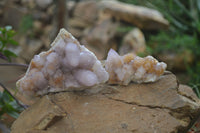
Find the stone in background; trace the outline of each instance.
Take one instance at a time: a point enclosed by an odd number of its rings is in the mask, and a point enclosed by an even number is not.
[[[98,0],[88,1],[83,1],[76,3],[73,1],[67,1],[66,5],[67,9],[66,14],[68,16],[67,21],[67,27],[68,31],[72,33],[78,40],[81,40],[81,43],[85,45],[96,54],[99,59],[105,59],[108,51],[108,49],[112,48],[116,50],[119,50],[122,40],[126,40],[125,38],[125,34],[118,35],[117,29],[122,25],[127,25],[149,30],[157,30],[169,27],[168,23],[159,12],[152,9],[146,8],[139,6],[130,5],[115,1]],[[0,19],[2,20],[0,23],[1,26],[8,25],[12,25],[19,33],[16,39],[19,43],[21,48],[15,51],[19,55],[18,62],[29,63],[33,56],[44,50],[49,49],[49,45],[55,37],[58,31],[57,27],[56,4],[53,0],[8,0],[4,0],[0,2]],[[31,23],[31,26],[27,29],[25,33],[21,34],[19,30],[27,26],[26,23]],[[134,45],[139,49],[143,49],[143,45],[138,44],[138,46]],[[25,18],[27,22],[22,26],[22,22]],[[143,38],[138,38],[141,39],[139,42],[143,43]],[[122,48],[124,44],[123,42]]]
[[[119,54],[122,55],[126,54],[127,53],[136,53],[134,54],[144,53],[146,49],[145,37],[144,36],[141,30],[137,28],[134,28],[134,29],[127,33],[124,37],[122,42],[122,46],[119,49]]]

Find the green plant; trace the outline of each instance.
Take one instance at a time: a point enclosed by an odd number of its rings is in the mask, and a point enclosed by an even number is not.
[[[191,68],[192,67],[188,67],[187,71],[190,76],[191,76],[191,80],[189,84],[193,89],[196,93],[199,98],[200,98],[200,62],[198,62],[195,66]]]
[[[19,116],[19,112],[20,112],[24,109],[20,106],[19,106],[15,99],[6,91],[5,90],[2,92],[0,92],[0,119],[3,119],[3,117],[2,117],[5,113],[13,117],[13,118],[17,118]]]
[[[200,1],[198,0],[191,0],[187,1],[181,0],[168,0],[164,2],[156,2],[152,4],[157,10],[161,11],[170,22],[174,31],[172,32],[176,32],[180,33],[181,32],[186,34],[195,35],[198,37],[200,36],[200,15],[199,17],[200,9]]]
[[[11,26],[7,26],[3,28],[0,28],[0,58],[9,60],[10,61],[11,61],[11,57],[16,57],[17,55],[13,52],[8,49],[8,46],[11,45],[18,45],[18,43],[14,40],[13,39],[13,38],[16,33],[14,30],[13,31]]]
[[[194,51],[196,50],[196,48],[200,49],[199,45],[198,44],[198,40],[197,38],[190,35],[184,34],[179,34],[167,32],[166,31],[164,32],[160,32],[159,34],[150,36],[150,38],[148,44],[154,49],[153,53],[155,54],[159,54],[164,52],[168,52],[181,53],[185,51],[185,50]]]
[[[11,116],[15,118],[17,118],[19,114],[19,112],[25,107],[18,102],[18,101],[9,91],[4,85],[0,83],[0,86],[5,90],[1,91],[0,92],[0,119],[2,119],[2,116],[6,113]],[[12,28],[11,26],[5,26],[7,27],[0,28],[0,58],[10,61],[11,61],[11,57],[17,57],[17,55],[8,49],[8,46],[11,45],[18,45],[18,43],[17,42],[13,40],[13,38],[16,33]],[[0,63],[0,66],[7,65],[21,66],[24,64],[8,63]]]
[[[25,15],[22,19],[21,21],[20,28],[19,32],[24,33],[25,33],[33,27],[33,19],[31,15]]]

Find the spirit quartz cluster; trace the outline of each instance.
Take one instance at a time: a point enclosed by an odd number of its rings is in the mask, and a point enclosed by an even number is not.
[[[105,62],[105,69],[103,66],[93,53],[79,43],[70,33],[63,29],[61,29],[58,35],[55,40],[52,44],[50,50],[46,51],[34,56],[24,77],[20,79],[17,83],[17,88],[23,93],[30,96],[37,95],[41,95],[45,94],[49,92],[56,92],[70,90],[81,90],[87,88],[91,88],[100,84],[104,84],[108,81],[109,84],[115,84],[128,85],[129,82],[133,81],[138,83],[147,82],[153,82],[157,80],[164,72],[166,68],[166,64],[162,62],[160,63],[155,59],[151,55],[144,58],[139,57],[132,54],[128,54],[123,56],[119,56],[115,51],[111,49],[108,54],[107,60]]]
[[[81,45],[79,43],[70,33],[63,29],[61,29],[58,35],[52,45],[51,49],[46,52],[43,52],[38,55],[35,55],[31,62],[27,71],[24,77],[17,82],[17,87],[21,92],[31,96],[34,95],[41,95],[45,94],[49,92],[55,92],[74,89],[79,89],[77,90],[83,89],[86,87],[90,87],[101,83],[105,83],[108,79],[109,75],[108,74],[103,67],[101,63],[92,52],[91,53],[88,49]]]
[[[109,81],[107,81],[111,84],[115,84],[128,85],[128,83],[132,81],[135,82],[139,83],[148,82],[153,82],[157,80],[164,72],[167,66],[164,62],[159,62],[154,58],[151,56],[149,56],[142,58],[131,53],[127,54],[123,56],[119,56],[118,53],[111,49],[108,54],[105,65],[106,70],[109,74]]]

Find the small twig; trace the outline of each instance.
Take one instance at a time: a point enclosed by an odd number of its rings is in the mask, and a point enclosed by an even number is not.
[[[0,66],[19,66],[23,67],[28,68],[29,65],[25,64],[13,63],[0,63]]]
[[[24,105],[19,102],[17,98],[14,97],[16,96],[13,96],[7,88],[1,83],[0,82],[0,86],[10,95],[11,95],[18,105],[25,109],[27,108],[27,105]]]

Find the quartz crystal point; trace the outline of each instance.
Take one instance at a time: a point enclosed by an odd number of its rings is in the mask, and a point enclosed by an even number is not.
[[[35,95],[41,95],[45,94],[49,92],[56,92],[70,90],[81,90],[85,88],[91,87],[99,84],[104,83],[108,80],[109,76],[103,67],[101,63],[96,57],[93,53],[83,46],[79,44],[79,42],[69,33],[65,29],[61,29],[58,35],[55,40],[51,45],[51,49],[46,52],[43,52],[38,55],[35,55],[31,62],[27,71],[24,77],[17,82],[17,88],[23,93],[30,96]]]
[[[118,53],[111,49],[108,54],[107,58],[105,62],[105,66],[106,70],[109,74],[109,78],[108,83],[111,84],[115,84],[128,85],[128,83],[132,81],[138,83],[149,82],[153,82],[159,79],[159,78],[164,72],[167,66],[166,64],[162,62],[158,62],[156,59],[151,56],[149,56],[142,58],[130,53],[123,56],[119,56]]]

